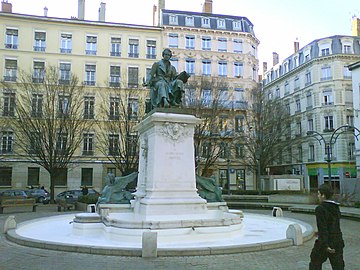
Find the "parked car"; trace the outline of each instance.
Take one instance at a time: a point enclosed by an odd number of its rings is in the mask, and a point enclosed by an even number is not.
[[[55,202],[58,203],[62,200],[66,200],[66,203],[70,204],[73,203],[77,202],[78,198],[82,196],[82,191],[79,189],[75,190],[70,190],[64,191],[58,194],[55,198]],[[100,195],[100,193],[94,189],[88,189],[88,195]]]
[[[36,202],[40,203],[47,204],[50,202],[50,194],[47,190],[39,188],[35,188],[27,190],[26,189],[26,193],[27,193],[29,197],[32,197],[36,199]]]
[[[20,197],[25,198],[29,197],[25,190],[4,190],[0,191],[0,198],[7,197]]]

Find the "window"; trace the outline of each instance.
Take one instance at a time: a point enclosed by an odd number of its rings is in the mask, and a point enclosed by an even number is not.
[[[111,47],[110,56],[121,56],[121,38],[116,37],[112,37],[111,40]]]
[[[86,64],[85,67],[86,79],[84,83],[85,85],[94,86],[96,82],[96,78],[95,80],[96,74],[96,65],[92,64]]]
[[[219,187],[224,188],[222,189],[227,188],[228,184],[228,170],[226,169],[219,169]]]
[[[225,20],[223,19],[218,19],[217,22],[217,28],[220,29],[225,29],[226,27]]]
[[[238,142],[235,146],[235,158],[243,158],[244,156],[244,145],[239,143]]]
[[[315,161],[315,149],[314,145],[309,145],[309,152],[308,161]]]
[[[139,74],[138,67],[128,67],[128,87],[131,88],[137,88],[139,80],[138,81]]]
[[[41,94],[33,94],[32,97],[31,114],[32,117],[42,117],[42,111],[43,99],[43,95]]]
[[[300,88],[300,81],[298,77],[297,76],[294,80],[294,91],[297,90],[301,89]]]
[[[93,155],[94,153],[94,134],[90,133],[84,133],[83,136],[83,149],[82,154],[85,155]]]
[[[132,58],[139,58],[139,40],[137,39],[129,39],[129,51],[128,56]]]
[[[201,21],[201,25],[202,27],[209,28],[210,26],[210,19],[205,17],[202,17]]]
[[[278,86],[275,91],[275,98],[280,98],[280,89]]]
[[[87,96],[85,97],[84,98],[84,119],[94,119],[94,109],[95,97],[91,96]]]
[[[290,86],[288,82],[285,82],[284,91],[285,94],[289,94],[290,92]]]
[[[243,63],[235,62],[234,65],[234,77],[238,78],[242,78],[243,76]]]
[[[252,44],[251,47],[251,54],[256,57],[257,55],[257,51],[256,46]]]
[[[245,170],[243,169],[236,169],[236,181],[237,189],[240,190],[244,190],[246,189],[245,174]]]
[[[192,16],[186,16],[185,19],[185,25],[188,26],[194,26],[194,17]]]
[[[354,126],[354,116],[352,115],[347,115],[346,117],[346,121],[347,125],[352,126]]]
[[[3,104],[3,116],[11,116],[11,117],[15,116],[15,93],[4,93],[3,96],[4,103]]]
[[[343,73],[344,78],[350,78],[351,80],[352,76],[351,72],[347,66],[344,66]]]
[[[230,154],[229,149],[228,143],[222,142],[220,144],[219,157],[222,158],[228,158]]]
[[[295,112],[301,112],[301,104],[300,99],[297,99],[295,100],[296,108]]]
[[[332,93],[331,91],[327,91],[323,93],[323,105],[333,105],[333,100]]]
[[[13,29],[7,28],[6,31],[5,44],[5,48],[10,49],[18,49],[18,31],[17,29]]]
[[[120,106],[120,98],[116,97],[110,97],[109,110],[109,120],[119,120],[120,116],[119,112]]]
[[[307,124],[308,122],[308,131],[313,131],[314,129],[314,123],[313,119],[308,119]]]
[[[300,121],[296,123],[296,136],[300,136],[302,133],[302,126]]]
[[[15,82],[17,78],[17,60],[9,59],[5,59],[5,70],[4,81],[6,81]]]
[[[242,116],[239,116],[235,117],[235,131],[238,132],[243,132],[244,130],[244,117]]]
[[[34,51],[44,52],[46,47],[46,32],[35,32],[34,43]]]
[[[120,66],[110,66],[110,77],[109,86],[112,87],[120,87]]]
[[[225,108],[229,108],[231,104],[229,100],[229,91],[226,89],[222,89],[220,90],[219,91],[219,97],[218,95],[219,106]]]
[[[60,47],[60,52],[63,53],[71,53],[72,51],[72,34],[63,34],[65,33],[61,34]]]
[[[69,63],[60,63],[60,67],[59,76],[60,76],[59,80],[59,84],[64,84],[68,85],[70,83],[71,71],[71,64]]]
[[[81,186],[92,186],[93,184],[93,168],[82,168],[81,171]]]
[[[258,76],[257,73],[257,69],[255,65],[252,69],[252,80],[257,81]]]
[[[195,74],[195,60],[193,59],[186,59],[185,66],[185,71],[190,74]]]
[[[325,131],[332,131],[334,129],[333,116],[325,116],[324,119],[324,125]]]
[[[0,167],[0,186],[12,186],[12,168],[10,167]]]
[[[185,103],[188,107],[189,106],[195,105],[196,97],[196,90],[194,89],[186,89],[185,92],[186,90],[185,99]]]
[[[227,50],[227,39],[223,38],[219,38],[218,41],[218,51],[222,52],[226,52]]]
[[[178,46],[178,34],[169,34],[169,47],[177,48]]]
[[[67,168],[57,168],[55,172],[55,178],[54,183],[55,181],[55,186],[66,186],[67,184]]]
[[[236,109],[244,109],[247,107],[245,107],[247,103],[244,100],[244,89],[242,88],[235,88],[234,91],[234,102],[233,107]]]
[[[331,67],[327,66],[323,67],[321,69],[321,81],[328,80],[332,79],[332,76]]]
[[[223,76],[226,77],[227,75],[227,62],[221,61],[218,64],[218,74],[219,76]]]
[[[233,51],[237,53],[242,53],[243,51],[243,42],[241,40],[235,39],[233,41]]]
[[[328,48],[324,48],[322,49],[321,50],[321,56],[325,56],[330,54],[330,49]]]
[[[352,50],[351,45],[344,45],[343,48],[343,53],[346,54],[351,54],[352,52]]]
[[[187,35],[185,38],[185,45],[186,49],[195,49],[195,36],[191,35]]]
[[[131,134],[126,138],[128,145],[130,145],[130,146],[128,150],[128,155],[130,156],[134,156],[138,155],[137,147],[138,143],[138,136],[135,134]]]
[[[207,158],[210,157],[211,149],[211,143],[209,142],[203,142],[202,147],[202,151],[201,155],[203,158]]]
[[[28,149],[29,154],[35,154],[35,155],[39,153],[40,152],[39,149],[41,149],[42,145],[41,141],[40,134],[39,132],[31,132],[31,136]]]
[[[138,117],[139,103],[137,98],[129,98],[128,101],[128,116],[129,120],[137,120]]]
[[[67,96],[59,95],[58,100],[58,117],[63,117],[68,115],[69,111],[69,98]]]
[[[240,30],[241,32],[242,28],[241,25],[241,21],[233,21],[233,29],[236,30]]]
[[[211,61],[209,60],[203,60],[202,63],[202,75],[206,76],[210,76],[211,74]]]
[[[147,49],[147,53],[146,55],[147,59],[156,59],[156,41],[154,40],[147,40],[147,46],[146,51]]]
[[[61,153],[65,154],[67,149],[67,140],[68,134],[64,132],[57,134],[56,147],[57,151]]]
[[[178,24],[178,16],[176,15],[169,15],[169,24],[176,25]]]
[[[303,160],[303,151],[302,146],[299,146],[298,149],[298,155],[297,162],[302,162]]]
[[[9,131],[5,131],[1,132],[1,153],[4,154],[9,154],[13,152],[13,132]]]
[[[211,37],[210,37],[204,36],[206,37],[202,37],[202,50],[211,50]]]
[[[96,55],[97,53],[97,37],[95,36],[87,36],[86,39],[86,55]]]
[[[33,77],[32,79],[33,83],[42,83],[44,82],[45,68],[45,64],[44,62],[34,61],[33,66]]]
[[[308,71],[305,75],[305,86],[307,86],[311,84],[311,73],[309,72]]]
[[[311,92],[307,92],[306,95],[306,99],[307,107],[305,108],[310,109],[313,107],[313,103],[312,94]]]
[[[202,104],[206,107],[209,107],[211,105],[212,99],[211,94],[211,90],[207,89],[203,89],[201,93],[201,100]]]
[[[119,146],[120,142],[119,139],[119,135],[117,134],[109,134],[109,155],[119,155]]]
[[[40,168],[34,167],[28,167],[28,176],[27,185],[30,186],[39,186],[40,170]]]
[[[178,72],[178,58],[171,58],[170,60],[172,65],[174,66],[177,72]],[[150,74],[151,67],[149,70],[149,74],[148,72],[147,75],[151,75]]]
[[[352,143],[352,142],[348,144],[348,159],[351,160],[355,160],[356,156],[355,158],[355,143]]]

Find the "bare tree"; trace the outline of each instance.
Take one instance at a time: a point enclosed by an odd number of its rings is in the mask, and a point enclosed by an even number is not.
[[[110,162],[120,171],[123,176],[127,175],[138,170],[139,154],[139,136],[135,129],[135,127],[144,116],[145,107],[145,103],[143,98],[144,92],[137,89],[130,89],[118,87],[113,87],[106,93],[102,95],[103,102],[100,108],[102,119],[98,124],[102,131],[98,138],[98,143],[97,147],[102,154],[107,157]]]
[[[188,81],[185,99],[185,106],[189,112],[202,120],[202,122],[195,127],[195,132],[194,136],[196,168],[198,174],[202,176],[210,176],[212,173],[211,169],[220,157],[228,155],[223,151],[229,151],[222,146],[226,145],[229,138],[229,129],[225,120],[229,115],[229,110],[231,107],[231,102],[229,102],[228,90],[228,84],[224,79],[217,77],[193,77]],[[221,115],[227,116],[221,119]]]
[[[281,160],[283,153],[293,145],[296,144],[298,139],[291,136],[291,126],[292,118],[290,114],[289,108],[282,99],[273,98],[263,91],[260,85],[258,87],[252,90],[252,101],[245,117],[245,128],[244,132],[237,133],[235,139],[236,141],[244,146],[244,150],[245,156],[240,161],[245,165],[251,168],[258,176],[265,173],[265,168],[272,164],[274,160]],[[257,186],[260,191],[260,179],[257,179]]]
[[[92,123],[83,119],[82,115],[83,109],[83,86],[79,85],[79,81],[76,76],[70,75],[69,80],[63,81],[59,80],[59,73],[57,67],[48,67],[35,81],[31,73],[21,71],[16,88],[16,95],[15,118],[9,120],[15,132],[15,141],[14,145],[18,155],[22,156],[43,167],[50,173],[50,189],[52,203],[54,199],[54,188],[61,174],[61,169],[67,168],[75,152],[81,144],[83,139],[83,133],[91,127]],[[2,83],[7,91],[13,91],[13,84]]]

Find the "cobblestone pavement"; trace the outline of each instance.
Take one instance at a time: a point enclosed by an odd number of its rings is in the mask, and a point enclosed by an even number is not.
[[[175,270],[180,269],[213,270],[217,269],[226,270],[236,269],[247,270],[255,270],[259,269],[274,270],[285,270],[308,269],[309,255],[314,242],[314,239],[305,243],[301,246],[295,246],[279,249],[257,252],[253,252],[225,255],[203,256],[175,257],[162,257],[149,259],[145,259],[140,257],[126,257],[95,255],[78,253],[64,252],[24,247],[8,241],[2,231],[4,222],[9,215],[14,215],[18,223],[30,219],[60,214],[56,212],[56,206],[52,205],[45,206],[41,205],[36,213],[22,211],[9,209],[5,209],[5,214],[0,214],[0,270],[19,270],[23,269],[46,270],[72,270],[83,269],[87,270],[98,269],[131,269],[159,270],[168,269]],[[341,224],[344,236],[346,246],[344,252],[346,267],[347,270],[360,270],[360,258],[359,254],[360,246],[360,222],[344,219],[342,219]],[[294,218],[308,223],[315,227],[315,219],[314,215],[287,212],[283,212],[285,217]],[[270,215],[271,210],[244,210],[248,212]],[[331,267],[328,261],[324,265],[323,270],[330,270]]]

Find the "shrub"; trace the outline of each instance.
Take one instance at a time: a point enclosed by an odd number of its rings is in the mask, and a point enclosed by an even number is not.
[[[354,207],[359,208],[360,208],[360,201],[354,203]]]
[[[87,194],[89,195],[84,195],[79,197],[78,200],[78,202],[89,204],[96,204],[98,200],[98,197],[100,196],[93,194]]]

